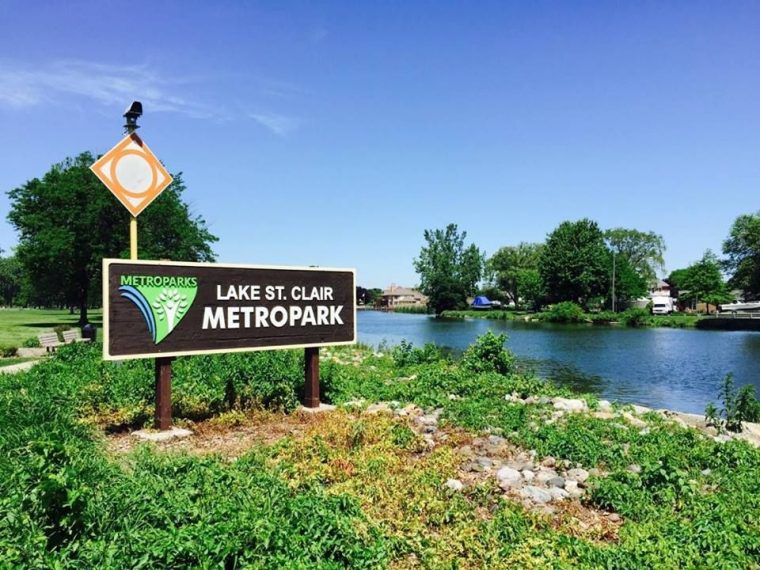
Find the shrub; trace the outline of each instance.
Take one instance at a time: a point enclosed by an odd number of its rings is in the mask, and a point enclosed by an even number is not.
[[[415,348],[412,343],[403,339],[400,344],[392,348],[390,352],[394,362],[399,367],[403,367],[436,362],[444,359],[444,355],[439,347],[432,343],[427,343],[421,348]]]
[[[576,323],[585,322],[586,316],[582,308],[574,302],[566,301],[554,305],[544,314],[543,319],[550,322],[563,323]]]
[[[503,375],[511,374],[514,370],[515,362],[515,356],[503,346],[508,338],[506,334],[495,335],[491,330],[476,339],[474,343],[465,350],[462,359],[462,366],[467,370],[478,373],[485,372],[496,372]]]
[[[17,351],[19,347],[12,345],[0,345],[0,356],[4,358],[8,358],[16,356]]]
[[[617,313],[612,311],[603,311],[591,315],[591,321],[596,324],[600,324],[609,323],[617,321],[619,317]]]
[[[705,418],[707,423],[716,427],[720,431],[724,429],[734,432],[742,432],[742,422],[760,422],[760,402],[756,398],[754,385],[743,385],[738,391],[734,388],[733,374],[729,373],[724,379],[720,394],[723,401],[723,408],[719,410],[711,401],[705,409]]]
[[[638,327],[647,325],[650,320],[650,314],[646,309],[638,308],[629,308],[621,314],[620,319],[626,326],[633,327]]]
[[[32,348],[37,348],[41,346],[40,343],[39,338],[36,336],[32,336],[34,337],[30,337],[23,341],[22,345],[23,347]]]

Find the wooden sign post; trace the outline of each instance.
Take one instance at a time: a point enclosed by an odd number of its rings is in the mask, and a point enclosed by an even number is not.
[[[304,406],[312,408],[320,406],[319,363],[319,346],[355,344],[356,338],[355,271],[350,269],[279,267],[107,259],[103,261],[104,337],[104,359],[156,358],[156,377],[157,395],[156,424],[161,430],[170,424],[170,396],[171,360],[176,356],[288,348],[303,348],[305,357],[304,374]]]

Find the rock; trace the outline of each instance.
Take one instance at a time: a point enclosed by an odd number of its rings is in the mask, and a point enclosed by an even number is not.
[[[612,403],[606,400],[600,400],[598,404],[598,407],[599,411],[606,412],[611,412],[613,409]]]
[[[608,420],[612,419],[616,416],[613,412],[609,411],[596,411],[598,412],[594,412],[593,416],[596,418],[604,420]]]
[[[485,470],[484,466],[478,463],[472,463],[468,465],[468,470],[472,472],[476,472],[481,473],[485,471]]]
[[[487,439],[488,443],[491,445],[502,445],[506,443],[506,439],[500,436],[494,435],[490,435]]]
[[[521,491],[521,496],[526,498],[535,503],[542,504],[550,502],[552,500],[552,496],[550,492],[541,488],[529,485],[524,487]]]
[[[400,417],[407,416],[408,414],[406,410],[402,408],[396,408],[398,409],[394,409],[394,414],[395,416]]]
[[[423,437],[426,443],[428,448],[431,449],[435,447],[436,443],[433,437],[429,434],[424,434]]]
[[[387,413],[392,412],[388,404],[383,402],[379,403],[372,404],[364,411],[368,414]]]
[[[436,432],[438,428],[434,425],[424,425],[423,428],[423,433],[432,434]]]
[[[576,468],[574,469],[570,469],[567,473],[567,477],[580,483],[584,483],[589,477],[589,472],[584,469],[580,468]]]
[[[565,479],[562,477],[558,476],[550,479],[546,482],[547,486],[550,487],[563,488],[565,484]]]
[[[561,501],[570,497],[569,493],[565,490],[559,487],[552,487],[548,489],[549,493],[554,501]]]
[[[556,459],[552,456],[547,456],[542,460],[542,465],[546,467],[553,467],[556,463]]]
[[[536,397],[532,396],[530,396],[526,398],[522,401],[526,404],[535,404],[537,401]]]
[[[578,481],[572,480],[565,480],[565,489],[568,493],[570,497],[575,498],[580,498],[583,494],[583,490],[578,487]]]
[[[520,483],[522,478],[520,472],[516,470],[509,467],[503,467],[496,472],[496,477],[500,485],[504,485],[513,486]]]
[[[522,471],[522,476],[525,480],[526,481],[532,481],[535,477],[535,473],[532,471],[527,469]]]
[[[589,471],[589,476],[598,477],[602,475],[602,473],[600,469],[596,468],[591,468]]]
[[[631,414],[630,412],[624,412],[622,415],[633,427],[638,428],[645,428],[649,425],[644,421]]]
[[[712,472],[710,468],[707,468],[703,470],[702,469],[701,474],[704,476],[710,476]]]
[[[642,470],[641,466],[637,464],[631,464],[625,469],[628,471],[635,474],[640,474]]]
[[[536,477],[536,481],[540,483],[545,484],[550,480],[558,476],[555,470],[549,469],[542,469],[537,473]]]
[[[620,515],[619,515],[616,513],[610,513],[608,516],[608,520],[611,522],[619,522],[621,519]]]
[[[461,481],[457,479],[448,479],[445,484],[446,487],[454,491],[461,491],[464,487],[464,485]]]
[[[564,411],[573,412],[579,412],[586,411],[588,407],[585,401],[577,399],[573,399],[559,398],[560,397],[554,399],[554,403],[553,405],[555,409]]]
[[[480,465],[485,468],[490,468],[493,466],[493,462],[494,461],[489,458],[485,457],[480,457],[476,459],[476,462]]]
[[[634,404],[634,405],[630,406],[633,408],[633,412],[638,415],[641,415],[649,412],[652,411],[651,408]]]
[[[424,426],[435,426],[439,423],[437,417],[430,415],[423,415],[416,418],[416,422]]]
[[[449,394],[448,397],[449,400],[454,401],[459,400],[460,398],[458,395],[454,394]]]
[[[543,397],[538,398],[538,404],[545,405],[552,403],[552,399],[546,396],[541,396]]]
[[[733,439],[731,435],[727,434],[721,434],[714,437],[712,438],[718,443],[724,443],[730,441]]]

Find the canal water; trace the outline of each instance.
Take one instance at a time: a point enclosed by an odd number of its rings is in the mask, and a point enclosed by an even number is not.
[[[459,353],[487,330],[508,334],[507,347],[518,356],[521,365],[539,375],[576,390],[593,392],[608,399],[701,414],[710,400],[718,403],[720,386],[725,375],[732,371],[737,386],[752,383],[760,396],[760,332],[705,331],[689,329],[608,327],[584,325],[565,325],[472,319],[440,320],[429,316],[360,311],[358,315],[358,340],[377,347],[383,341],[393,346],[404,339],[419,347],[430,341]]]

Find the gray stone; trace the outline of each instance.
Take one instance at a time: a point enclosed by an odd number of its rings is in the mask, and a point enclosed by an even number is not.
[[[448,479],[445,484],[446,487],[454,491],[461,491],[464,487],[464,485],[461,481],[457,479]]]
[[[174,439],[189,437],[194,433],[190,430],[176,427],[173,427],[168,430],[157,431],[151,430],[140,430],[132,432],[131,436],[135,437],[142,440],[156,442],[162,442]]]
[[[540,483],[545,484],[550,480],[558,476],[555,470],[549,469],[543,469],[538,472],[536,476],[536,480]]]
[[[543,396],[538,399],[538,404],[544,405],[552,403],[552,399],[546,396]]]
[[[512,485],[520,483],[522,478],[520,472],[516,470],[509,467],[503,467],[496,472],[496,477],[500,484],[505,484]]]
[[[584,483],[589,477],[589,472],[584,469],[580,468],[570,469],[567,473],[567,477],[576,481],[580,483]]]
[[[557,501],[561,501],[570,497],[569,493],[565,490],[559,487],[552,487],[548,489],[548,490],[553,500]]]
[[[500,445],[506,443],[506,439],[500,436],[494,435],[490,435],[487,440],[490,445],[495,445],[493,446]]]
[[[704,476],[710,476],[712,472],[710,468],[707,468],[703,470],[702,469],[701,474]]]
[[[535,477],[535,473],[530,470],[526,469],[522,471],[522,477],[527,481],[532,481]]]
[[[436,426],[438,422],[437,417],[430,415],[422,415],[415,419],[420,424],[424,426]]]
[[[608,517],[608,520],[611,522],[619,522],[621,519],[620,515],[619,515],[616,513],[610,513]]]
[[[572,480],[565,480],[565,489],[572,498],[578,498],[583,495],[583,490],[578,487],[578,481]]]
[[[565,479],[561,477],[557,476],[550,479],[546,482],[547,486],[550,487],[563,488],[565,484]]]
[[[542,460],[542,465],[546,467],[553,467],[556,463],[556,459],[552,456],[547,456]]]
[[[469,471],[481,473],[485,471],[485,469],[482,464],[476,463],[472,463],[468,465]]]
[[[613,408],[612,403],[607,400],[600,400],[598,404],[598,407],[599,411],[606,412],[611,412]]]
[[[580,412],[585,411],[589,408],[584,400],[577,399],[555,398],[554,401],[554,408],[558,410],[566,411],[571,412]]]
[[[489,458],[485,457],[480,457],[475,461],[480,465],[485,468],[490,468],[493,466],[493,462],[494,461]]]
[[[521,496],[525,497],[535,503],[542,504],[550,502],[552,499],[551,493],[546,490],[535,486],[529,485],[524,487],[521,491]]]

